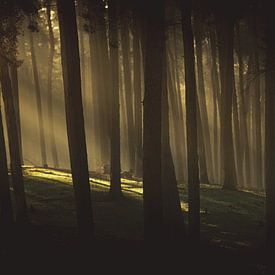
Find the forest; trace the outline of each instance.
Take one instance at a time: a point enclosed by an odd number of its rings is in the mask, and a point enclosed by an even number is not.
[[[0,0],[0,255],[0,260],[13,260],[10,270],[19,258],[27,263],[46,260],[48,264],[64,257],[67,265],[81,260],[94,267],[93,273],[101,275],[108,264],[118,271],[163,272],[170,274],[235,274],[248,275],[275,274],[275,17],[275,7],[271,0],[20,0]],[[84,270],[78,269],[78,274],[87,274]],[[95,273],[96,266],[101,269]]]

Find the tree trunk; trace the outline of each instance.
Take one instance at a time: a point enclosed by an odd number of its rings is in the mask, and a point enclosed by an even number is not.
[[[180,144],[182,157],[181,164],[182,164],[180,168],[182,171],[182,178],[179,178],[179,180],[183,180],[186,181],[187,177],[187,167],[185,159],[186,153],[186,141],[185,134],[183,109],[182,98],[181,86],[179,72],[179,64],[178,59],[179,55],[178,44],[178,40],[176,34],[176,26],[174,26],[173,29],[173,40],[174,44],[175,60],[175,69],[176,83],[178,103],[179,113],[179,124],[178,126],[181,140]],[[180,174],[179,177],[181,176]]]
[[[275,246],[275,207],[275,168],[275,129],[274,125],[275,117],[275,78],[275,31],[274,27],[275,23],[275,18],[273,12],[272,6],[268,6],[266,12],[267,12],[266,27],[266,58],[266,63],[265,97],[265,176],[266,198],[266,241],[268,254],[267,263],[267,274],[274,274],[275,268],[274,260]]]
[[[216,32],[214,28],[212,28],[211,27],[209,36],[210,38],[211,58],[212,62],[211,67],[211,77],[213,93],[213,103],[214,109],[213,118],[214,138],[213,142],[215,146],[213,147],[215,148],[214,152],[216,160],[216,174],[217,182],[220,183],[221,181],[221,162],[220,164],[221,156],[221,146],[218,131],[221,114],[220,107],[220,89],[218,72],[217,61],[217,45]]]
[[[198,151],[199,171],[199,175],[200,183],[209,184],[209,182],[207,170],[207,166],[206,163],[207,161],[205,149],[204,143],[205,145],[203,134],[203,129],[202,124],[201,113],[198,102],[196,107],[197,109],[197,133],[198,142],[197,140]]]
[[[98,73],[97,66],[98,62],[97,57],[94,50],[95,38],[95,34],[90,32],[89,35],[89,45],[91,58],[90,61],[90,66],[92,94],[92,108],[91,113],[92,111],[93,130],[94,138],[93,136],[94,143],[94,147],[93,145],[92,149],[95,154],[95,162],[98,169],[98,166],[102,165],[102,144],[101,133],[99,130],[100,120],[99,115],[100,117],[98,94]]]
[[[242,139],[242,167],[244,164],[244,173],[245,185],[251,184],[251,180],[250,177],[251,171],[249,157],[249,148],[248,131],[246,118],[247,114],[246,106],[245,101],[244,77],[243,66],[243,57],[241,49],[241,44],[240,35],[239,24],[236,24],[236,51],[238,59],[239,67],[239,88],[240,94],[239,98],[240,110],[240,128],[241,132],[240,135]]]
[[[19,145],[20,151],[20,155],[22,163],[23,165],[23,156],[21,132],[20,112],[19,95],[18,75],[17,66],[16,64],[12,64],[10,67],[10,72],[12,88],[14,101],[14,105],[16,114],[17,122],[17,126]]]
[[[234,89],[234,72],[233,49],[234,24],[233,20],[225,15],[226,16],[217,18],[217,28],[218,46],[219,56],[221,91],[221,133],[222,155],[222,162],[224,174],[223,184],[223,188],[225,189],[236,190],[236,183],[234,179],[234,172],[235,168],[234,159],[233,136],[232,125],[232,100]]]
[[[161,102],[163,88],[162,77],[163,73],[164,41],[164,31],[163,27],[164,21],[164,0],[153,0],[147,2],[145,11],[147,23],[146,30],[145,70],[145,83],[144,106],[144,114],[143,123],[144,127],[143,138],[143,186],[144,190],[143,194],[144,204],[144,221],[145,239],[152,240],[161,241],[163,232],[163,200],[162,196],[161,171],[161,126],[162,100]]]
[[[59,165],[57,150],[54,127],[53,112],[53,108],[52,81],[53,63],[55,48],[54,36],[51,19],[51,9],[50,2],[48,2],[47,5],[47,22],[49,30],[49,51],[48,68],[47,89],[47,98],[48,116],[49,137],[50,141],[50,145],[53,161],[53,166],[58,169]]]
[[[44,122],[42,106],[41,91],[40,87],[38,70],[37,66],[36,55],[34,46],[33,35],[31,29],[29,32],[30,46],[32,65],[34,82],[35,88],[38,117],[39,137],[40,142],[41,158],[42,165],[43,167],[47,167],[47,158],[46,151]]]
[[[27,209],[27,205],[25,195],[23,177],[21,164],[20,149],[17,128],[16,115],[13,96],[10,76],[7,62],[3,56],[0,56],[0,80],[2,88],[2,94],[4,103],[7,125],[9,144],[11,166],[12,180],[15,198],[16,206],[16,221],[21,224],[25,224],[28,220]]]
[[[181,3],[182,27],[184,51],[185,84],[186,88],[186,98],[185,102],[186,106],[186,119],[187,139],[188,173],[188,205],[189,203],[188,220],[189,225],[188,232],[191,239],[197,241],[200,235],[200,184],[199,177],[198,156],[197,133],[197,94],[195,70],[195,60],[193,39],[194,40],[191,22],[192,4],[192,0],[182,0]]]
[[[162,106],[162,122],[161,126],[162,138],[162,164],[161,168],[162,178],[163,208],[164,235],[167,240],[174,241],[178,241],[184,238],[185,233],[184,218],[182,213],[180,199],[178,190],[177,186],[177,182],[174,164],[173,162],[170,144],[169,123],[169,110],[168,101],[167,78],[167,72],[166,59],[164,56],[163,77],[163,83]]]
[[[109,163],[110,149],[110,115],[108,107],[110,103],[109,97],[110,91],[109,85],[110,81],[108,49],[108,46],[106,30],[106,23],[104,17],[104,5],[103,1],[96,0],[98,1],[90,1],[88,4],[88,13],[90,28],[89,40],[92,65],[91,67],[94,77],[92,77],[93,89],[93,95],[96,115],[95,119],[96,123],[101,126],[95,128],[98,133],[97,136],[97,142],[100,149],[99,151],[100,155],[100,166],[105,165]]]
[[[141,58],[140,35],[140,29],[138,20],[136,15],[134,13],[133,26],[133,51],[134,73],[134,89],[135,123],[135,132],[136,130],[135,139],[135,176],[141,178],[142,176],[142,106],[142,102],[141,71]]]
[[[4,227],[5,228],[9,229],[13,221],[13,215],[11,197],[10,192],[10,188],[8,172],[7,163],[6,149],[5,144],[4,133],[2,117],[1,106],[0,107],[0,179],[1,177],[0,186],[0,225],[1,231]]]
[[[180,113],[177,94],[176,86],[174,85],[175,83],[174,75],[173,62],[170,51],[168,50],[168,62],[167,66],[168,74],[168,78],[167,80],[169,97],[170,99],[172,119],[174,130],[174,140],[176,148],[175,153],[175,157],[177,166],[179,171],[178,172],[178,177],[182,179],[183,177],[183,160],[182,162],[183,154],[181,145],[183,141],[182,140],[183,131],[179,131],[183,128],[181,127],[180,126],[181,121],[180,117]]]
[[[254,111],[255,111],[254,115],[255,121],[254,119],[255,127],[255,176],[256,188],[262,188],[262,159],[261,154],[262,150],[261,131],[261,101],[260,74],[259,53],[258,30],[256,15],[253,19],[253,24],[254,46],[255,44],[254,53],[254,70],[255,76],[254,85],[255,89],[254,102]]]
[[[130,170],[134,171],[135,163],[135,141],[134,143],[136,133],[135,132],[134,122],[133,105],[133,97],[131,76],[130,63],[129,53],[130,49],[130,43],[129,30],[127,22],[123,22],[121,29],[121,43],[122,55],[123,65],[124,79],[125,95],[127,122],[127,130],[128,140],[129,152]]]
[[[195,26],[195,33],[196,51],[197,61],[198,83],[198,108],[200,108],[200,116],[198,117],[201,121],[197,124],[201,126],[201,131],[202,137],[201,141],[205,154],[205,161],[207,169],[208,175],[210,176],[203,180],[207,181],[204,183],[208,183],[209,179],[213,182],[213,165],[212,161],[213,161],[211,149],[210,133],[206,101],[205,86],[203,64],[203,58],[202,35],[203,30],[202,27],[203,22],[201,18],[201,15],[197,15],[194,26]]]
[[[111,145],[111,167],[110,176],[111,180],[110,185],[110,194],[113,199],[119,199],[122,197],[121,184],[121,177],[120,173],[121,169],[120,146],[120,109],[119,100],[120,96],[119,91],[119,66],[118,43],[118,35],[117,12],[117,0],[110,0],[109,3],[109,31],[110,29],[109,35],[110,55],[112,84],[111,103],[112,103],[111,108]]]
[[[57,6],[60,30],[61,50],[61,56],[63,75],[67,129],[71,167],[76,204],[76,209],[78,225],[80,237],[83,242],[86,242],[94,237],[94,231],[91,202],[88,165],[87,160],[87,155],[84,124],[83,109],[81,93],[81,81],[80,64],[78,42],[75,7],[75,4],[73,0],[57,0]]]

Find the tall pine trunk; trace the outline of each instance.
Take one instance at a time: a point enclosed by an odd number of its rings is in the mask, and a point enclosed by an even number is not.
[[[161,132],[162,94],[163,88],[162,77],[163,73],[164,39],[164,31],[163,27],[164,21],[164,0],[153,0],[147,2],[145,11],[146,15],[146,30],[145,63],[145,91],[143,103],[144,103],[144,113],[143,124],[144,128],[143,137],[143,180],[144,218],[145,239],[158,241],[162,239],[163,229],[163,205],[161,177],[161,159],[162,155],[161,151]]]
[[[214,144],[214,153],[216,160],[216,166],[215,164],[216,170],[216,178],[218,183],[220,183],[221,179],[221,167],[220,163],[221,155],[220,150],[221,152],[221,146],[219,133],[218,129],[220,125],[220,123],[219,125],[221,115],[220,108],[220,89],[218,72],[217,59],[217,45],[216,32],[214,28],[212,27],[209,34],[210,41],[211,61],[212,61],[211,66],[211,77],[213,93],[213,110],[214,108],[213,117],[213,122],[214,134],[213,132],[214,138],[213,142]]]
[[[86,242],[94,237],[94,229],[91,202],[89,176],[85,135],[83,111],[81,92],[81,78],[78,40],[76,20],[75,4],[73,0],[58,0],[57,3],[60,31],[61,49],[61,56],[65,98],[65,105],[67,129],[69,147],[70,159],[75,197],[77,218],[80,238],[84,242]]]
[[[265,176],[266,198],[266,240],[268,255],[267,262],[268,274],[274,274],[275,268],[274,260],[275,246],[275,197],[275,158],[275,129],[274,125],[275,117],[275,78],[275,31],[274,27],[275,23],[275,17],[269,4],[266,8],[267,17],[266,22],[266,58],[265,71],[266,69],[265,80]]]
[[[213,161],[211,149],[210,133],[208,117],[206,101],[205,81],[204,79],[203,56],[203,43],[202,39],[203,29],[202,25],[203,23],[200,13],[196,17],[194,27],[195,31],[196,53],[197,61],[198,83],[198,108],[200,108],[200,116],[197,118],[201,120],[199,123],[201,129],[202,135],[202,144],[205,154],[205,161],[207,169],[209,176],[205,179],[205,183],[208,183],[209,177],[212,182],[213,180],[213,165],[212,161]]]
[[[188,177],[188,205],[189,203],[188,220],[189,226],[188,231],[190,238],[197,241],[200,235],[200,183],[199,178],[198,155],[197,132],[197,92],[195,70],[195,60],[193,39],[194,40],[191,22],[192,4],[192,0],[182,0],[181,3],[182,27],[184,51],[185,84],[186,88],[186,97],[185,101],[186,107],[186,120],[187,142]]]
[[[47,157],[46,152],[45,135],[44,120],[42,106],[41,89],[39,79],[39,75],[38,71],[37,62],[34,44],[32,30],[30,30],[29,33],[30,47],[32,64],[34,83],[35,89],[36,101],[38,116],[39,137],[41,154],[41,159],[42,165],[43,167],[47,167]]]
[[[243,180],[244,179],[245,180],[244,184],[246,184],[246,185],[251,183],[250,176],[251,172],[249,157],[249,149],[248,132],[247,121],[246,116],[247,118],[247,112],[246,108],[247,108],[245,101],[244,75],[243,53],[242,52],[240,35],[239,24],[236,24],[236,50],[239,66],[239,88],[240,122],[240,131],[241,131],[240,135],[242,140],[241,139],[242,149],[242,166],[244,166]]]
[[[234,175],[235,171],[234,156],[233,140],[232,117],[232,101],[234,89],[234,72],[233,49],[234,23],[231,17],[224,15],[223,17],[222,15],[217,18],[217,28],[218,46],[219,58],[221,90],[221,133],[222,155],[222,161],[221,159],[224,175],[223,184],[223,188],[227,189],[236,190],[236,184]]]
[[[135,165],[135,142],[134,142],[136,134],[134,124],[133,101],[133,96],[131,76],[131,71],[129,51],[130,51],[130,43],[129,30],[127,22],[122,22],[121,33],[121,41],[122,57],[123,65],[124,79],[126,110],[127,128],[127,132],[129,152],[129,160],[130,170],[134,171]],[[126,20],[128,19],[123,19]]]
[[[0,56],[0,80],[2,88],[2,94],[4,103],[8,134],[11,165],[12,182],[14,191],[16,206],[16,223],[24,224],[28,221],[27,206],[24,188],[23,174],[22,172],[20,150],[20,144],[18,139],[16,111],[15,111],[13,95],[11,81],[7,61],[4,56]]]
[[[57,168],[59,167],[59,163],[56,144],[55,132],[54,128],[53,109],[53,98],[52,83],[53,63],[55,48],[54,36],[51,18],[51,10],[50,1],[48,1],[47,6],[47,21],[49,32],[49,55],[48,59],[47,92],[47,97],[48,117],[49,137],[51,152],[52,153],[53,165],[56,169]]]
[[[135,111],[134,115],[135,121],[135,133],[136,131],[135,138],[135,173],[134,173],[136,177],[142,177],[142,101],[141,70],[141,58],[140,35],[140,27],[138,19],[138,15],[134,11],[133,28],[133,51],[134,73],[134,77],[133,81],[134,87],[134,101]]]
[[[183,212],[182,214],[180,199],[178,189],[174,163],[173,161],[170,143],[169,122],[169,110],[168,97],[167,74],[167,69],[166,62],[167,57],[164,57],[163,64],[163,76],[162,83],[163,81],[162,104],[162,118],[161,129],[162,141],[161,139],[162,147],[161,165],[162,180],[163,208],[164,238],[167,240],[173,241],[177,241],[182,240],[185,236],[185,230]]]
[[[10,67],[10,72],[12,88],[14,101],[14,105],[16,114],[17,122],[17,126],[19,145],[20,151],[20,155],[22,163],[23,165],[23,158],[22,141],[21,128],[20,113],[19,94],[18,72],[17,64],[11,64]]]
[[[117,199],[122,198],[121,183],[121,177],[120,172],[121,168],[120,145],[120,109],[119,100],[120,96],[119,89],[119,70],[118,39],[117,9],[117,0],[110,0],[109,3],[109,39],[110,51],[111,73],[112,82],[111,103],[111,161],[110,176],[111,180],[110,185],[110,194],[112,198]]]
[[[5,143],[4,134],[1,106],[0,107],[0,179],[1,177],[0,186],[0,226],[1,230],[6,227],[8,230],[11,223],[12,225],[13,219],[13,215],[11,198],[10,191],[9,177],[8,173],[7,160]]]

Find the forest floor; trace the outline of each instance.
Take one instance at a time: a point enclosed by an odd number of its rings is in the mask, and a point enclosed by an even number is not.
[[[95,230],[97,241],[90,250],[94,252],[90,257],[99,265],[102,271],[108,267],[105,261],[116,260],[120,271],[128,265],[142,271],[146,263],[149,271],[149,263],[154,272],[158,266],[165,273],[172,274],[176,273],[176,266],[184,272],[189,264],[193,274],[228,274],[263,274],[265,253],[263,248],[264,238],[264,195],[250,191],[226,191],[215,185],[201,184],[201,244],[195,247],[187,244],[179,246],[159,244],[152,246],[143,243],[142,182],[133,180],[123,179],[122,184],[124,199],[120,201],[112,201],[109,196],[108,191],[109,184],[107,176],[100,176],[92,173],[90,178],[95,226]],[[27,230],[14,231],[13,240],[5,249],[0,250],[1,256],[14,257],[43,259],[42,254],[48,261],[59,259],[62,255],[70,264],[70,259],[75,260],[77,254],[83,260],[82,249],[78,242],[76,227],[76,216],[74,206],[74,200],[71,176],[68,172],[34,167],[24,167],[25,184],[31,223]],[[188,213],[186,184],[180,183],[179,188],[183,212]],[[84,271],[76,274],[86,274]],[[195,260],[195,265],[190,264]]]

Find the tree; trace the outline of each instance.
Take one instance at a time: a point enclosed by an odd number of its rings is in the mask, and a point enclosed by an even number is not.
[[[196,15],[194,22],[194,32],[196,44],[196,49],[198,80],[198,106],[199,110],[198,111],[200,115],[198,117],[199,121],[198,122],[198,129],[201,134],[198,133],[199,137],[199,142],[203,148],[202,149],[204,152],[205,158],[204,156],[205,166],[209,167],[208,174],[206,169],[206,174],[200,174],[204,176],[204,178],[201,178],[201,181],[207,183],[209,182],[209,177],[212,181],[213,177],[213,173],[212,154],[211,149],[210,134],[207,109],[206,100],[205,82],[204,78],[203,57],[203,19],[200,10]],[[200,170],[201,168],[201,161],[200,164]]]
[[[143,105],[144,103],[143,132],[143,188],[144,210],[144,224],[145,238],[148,240],[160,240],[163,232],[163,203],[161,177],[161,155],[162,157],[161,140],[162,97],[163,85],[162,79],[163,71],[164,43],[164,0],[152,0],[145,3],[146,22],[145,61],[145,87]]]
[[[29,28],[29,35],[30,47],[32,64],[35,93],[38,116],[39,138],[40,142],[41,158],[42,165],[43,167],[47,167],[48,166],[47,162],[46,145],[45,140],[45,136],[44,119],[42,107],[41,89],[40,85],[38,68],[37,63],[36,54],[34,45],[33,32],[37,30],[35,25],[30,25]]]
[[[235,170],[234,155],[233,141],[232,120],[232,101],[234,90],[234,71],[233,48],[234,26],[234,21],[231,15],[227,14],[224,6],[216,18],[217,30],[218,45],[219,63],[220,79],[221,87],[221,132],[222,154],[222,162],[224,175],[223,184],[223,188],[228,189],[235,190],[236,188]]]
[[[131,76],[130,53],[129,55],[130,47],[130,41],[129,24],[128,20],[129,16],[127,16],[127,12],[123,17],[122,15],[121,30],[121,40],[122,60],[123,66],[124,84],[125,90],[124,88],[125,102],[126,112],[127,130],[128,146],[129,150],[128,155],[129,153],[129,159],[130,171],[134,171],[135,165],[135,137],[136,133],[134,125],[133,97],[133,92],[132,85]]]
[[[95,122],[96,136],[99,149],[100,159],[100,166],[108,164],[110,159],[110,119],[111,119],[108,106],[110,105],[110,85],[111,81],[110,70],[107,35],[105,15],[105,6],[103,1],[97,0],[95,1],[89,1],[87,6],[88,10],[89,30],[89,42],[91,58],[92,78],[92,86],[95,117],[94,116]]]
[[[18,68],[17,64],[11,64],[10,69],[10,73],[12,88],[14,101],[15,113],[16,111],[17,125],[18,137],[20,149],[20,155],[22,163],[23,165],[23,158],[22,145],[21,130],[20,113],[19,94],[18,74]]]
[[[246,183],[250,184],[251,182],[250,175],[251,173],[249,157],[249,149],[248,132],[246,119],[247,115],[247,107],[245,103],[245,97],[244,78],[244,74],[243,53],[241,45],[240,28],[239,23],[237,23],[236,26],[236,52],[238,60],[239,69],[238,74],[239,72],[239,89],[240,121],[240,127],[241,133],[240,133],[242,141],[242,165],[244,165],[246,177]]]
[[[163,208],[164,239],[172,241],[176,241],[183,240],[185,236],[185,231],[184,218],[182,213],[180,199],[177,184],[175,169],[173,160],[172,155],[170,143],[169,122],[169,111],[168,94],[167,75],[166,56],[164,56],[163,61],[164,62],[162,79],[163,85],[162,97],[161,132],[162,137],[161,143],[162,145],[161,150],[161,170],[162,176],[161,180],[162,186]]]
[[[275,172],[274,168],[275,162],[275,128],[273,124],[275,117],[275,81],[274,83],[275,75],[275,28],[274,30],[275,18],[271,7],[268,3],[265,7],[266,23],[266,58],[265,71],[266,69],[265,78],[265,177],[266,199],[266,240],[268,255],[268,274],[274,274],[275,267],[273,258],[275,250],[275,211]]]
[[[134,107],[135,113],[134,111],[135,131],[136,131],[135,138],[135,177],[142,177],[142,90],[141,73],[142,75],[141,66],[142,65],[141,58],[141,45],[140,47],[141,39],[140,14],[141,12],[138,6],[133,11],[133,54],[134,72],[133,76],[134,92]]]
[[[211,59],[211,80],[212,84],[213,104],[213,120],[214,136],[213,143],[217,146],[213,146],[215,147],[214,154],[212,155],[215,155],[216,163],[215,167],[216,173],[216,177],[219,183],[221,177],[220,152],[221,146],[219,138],[218,127],[218,123],[220,120],[220,89],[218,73],[217,58],[217,46],[216,31],[214,27],[215,26],[211,26],[209,32]]]
[[[48,64],[47,85],[47,103],[49,120],[48,121],[49,133],[50,145],[53,161],[53,166],[58,169],[59,164],[57,151],[55,135],[54,127],[53,114],[53,110],[52,79],[53,66],[53,62],[55,51],[55,41],[53,29],[52,25],[51,12],[51,1],[47,0],[46,4],[47,22],[49,33],[49,51]]]
[[[9,73],[8,61],[6,57],[0,54],[0,80],[2,88],[2,95],[4,103],[7,124],[9,144],[10,156],[11,163],[12,181],[14,190],[16,205],[16,221],[21,224],[25,224],[28,220],[26,199],[25,196],[23,177],[22,169],[21,165],[20,148],[18,137],[19,137],[17,130],[16,115],[10,76]]]
[[[185,81],[186,91],[186,97],[185,101],[186,105],[186,120],[187,142],[188,175],[188,199],[189,209],[188,213],[189,229],[190,238],[196,240],[199,238],[200,230],[200,196],[199,177],[198,156],[197,133],[197,93],[195,73],[195,58],[194,54],[193,33],[191,22],[192,4],[192,0],[182,0],[181,3],[182,25],[184,52]]]
[[[65,103],[67,130],[70,158],[76,205],[77,218],[80,237],[83,241],[90,240],[94,235],[93,218],[92,214],[90,190],[89,177],[85,136],[83,110],[81,92],[81,86],[80,65],[77,30],[76,19],[75,5],[73,0],[57,0],[57,6],[60,30],[61,48],[61,54],[63,77],[64,85]]]
[[[1,177],[0,186],[0,227],[2,228],[4,227],[9,228],[13,221],[13,215],[11,199],[10,190],[9,178],[8,173],[7,160],[5,143],[3,125],[1,107],[0,105],[0,179]]]
[[[121,163],[120,154],[120,117],[119,94],[119,83],[118,46],[118,35],[117,12],[117,0],[110,0],[109,3],[109,34],[110,56],[112,85],[111,102],[112,103],[111,110],[111,119],[112,117],[111,126],[111,167],[110,174],[111,178],[110,187],[110,194],[112,198],[117,199],[122,198],[121,183],[121,179],[120,172],[121,168],[120,161]]]

